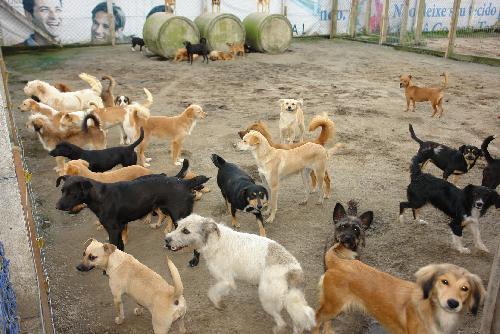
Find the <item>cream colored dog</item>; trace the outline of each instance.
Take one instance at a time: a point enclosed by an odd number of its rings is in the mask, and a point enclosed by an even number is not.
[[[37,102],[32,99],[25,99],[18,107],[21,112],[25,112],[30,111],[35,114],[38,113],[46,116],[52,123],[55,127],[64,130],[69,128],[75,126],[81,127],[83,118],[84,118],[85,114],[83,111],[67,112],[61,112],[45,104]]]
[[[279,124],[280,133],[280,137],[281,143],[285,143],[290,144],[297,140],[301,143],[303,140],[305,128],[304,121],[304,116],[302,108],[303,104],[303,100],[287,99],[281,99],[279,100],[281,108]]]
[[[133,311],[137,315],[141,315],[144,307],[151,311],[153,328],[155,334],[167,334],[173,322],[177,320],[180,333],[186,333],[184,318],[187,308],[183,293],[183,285],[178,270],[171,260],[167,258],[167,262],[173,282],[173,286],[169,285],[160,275],[141,263],[131,255],[119,250],[113,245],[108,243],[104,244],[93,239],[89,239],[85,244],[89,243],[84,252],[82,263],[76,267],[80,271],[89,271],[95,268],[104,270],[109,279],[109,283],[117,313],[115,324],[122,324],[124,320],[124,313],[121,295],[126,294],[133,298],[140,305]]]
[[[250,150],[255,158],[259,173],[263,182],[267,182],[271,195],[271,204],[269,211],[270,215],[266,222],[270,223],[274,220],[277,209],[279,182],[287,177],[301,172],[306,195],[304,200],[301,204],[307,203],[311,189],[309,172],[314,171],[318,180],[323,180],[325,175],[328,152],[323,146],[310,142],[299,147],[287,150],[273,148],[264,136],[259,132],[252,130],[244,136],[242,141],[238,143],[238,148],[242,150]],[[318,182],[319,194],[318,204],[322,204],[325,196],[323,182]]]
[[[62,92],[50,84],[40,80],[29,81],[24,88],[24,91],[27,96],[37,96],[41,102],[50,106],[60,111],[80,111],[88,107],[89,102],[94,102],[100,107],[104,107],[100,96],[102,89],[102,85],[98,79],[85,73],[81,73],[79,77],[90,85],[92,89],[85,89],[73,92]]]

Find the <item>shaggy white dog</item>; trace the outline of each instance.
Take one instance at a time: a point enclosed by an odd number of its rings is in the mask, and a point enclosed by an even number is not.
[[[287,99],[279,99],[281,109],[279,122],[280,136],[281,143],[290,144],[297,140],[301,143],[303,141],[305,125],[304,124],[304,116],[302,108],[303,104],[303,100]]]
[[[50,106],[59,111],[64,111],[68,112],[75,111],[80,111],[89,107],[89,102],[94,102],[100,107],[104,107],[100,96],[102,89],[102,85],[98,79],[85,73],[81,73],[79,77],[90,85],[92,89],[85,89],[73,92],[61,92],[55,87],[41,80],[37,80],[29,81],[24,88],[24,93],[28,96],[37,96],[41,102]]]
[[[258,284],[259,297],[264,310],[273,317],[276,325],[273,329],[273,333],[279,333],[287,326],[280,313],[285,307],[293,322],[293,333],[297,334],[305,330],[310,330],[315,324],[315,311],[307,304],[302,289],[304,281],[302,268],[298,262],[284,247],[272,240],[257,235],[237,232],[224,225],[215,223],[212,219],[193,214],[178,222],[178,228],[174,231],[167,234],[165,238],[167,248],[174,251],[187,247],[192,247],[198,250],[206,262],[211,275],[217,280],[216,284],[209,289],[208,296],[216,308],[220,308],[222,297],[228,294],[231,289],[236,289],[235,280],[242,280],[254,284]]]

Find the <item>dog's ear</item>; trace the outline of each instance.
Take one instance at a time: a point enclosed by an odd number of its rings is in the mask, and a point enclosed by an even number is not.
[[[279,99],[279,103],[282,108],[285,102],[285,99]]]
[[[112,244],[108,243],[105,243],[103,246],[103,248],[106,254],[110,255],[111,254],[116,250],[116,246]]]
[[[85,160],[81,159],[79,159],[79,162],[86,167],[89,168],[89,162]]]
[[[94,187],[93,186],[91,182],[87,180],[83,180],[85,181],[81,181],[80,184],[81,189],[84,194],[88,194],[89,190]]]
[[[70,175],[79,175],[79,171],[78,167],[74,166],[71,164],[66,164],[64,168],[64,170],[65,174]]]
[[[478,310],[483,301],[486,292],[480,277],[474,274],[469,274],[468,279],[470,286],[471,291],[469,296],[465,303],[468,307],[470,311],[473,315],[477,315]]]
[[[44,85],[40,83],[37,85],[37,89],[42,95],[46,94],[46,90]]]
[[[423,292],[423,298],[428,299],[434,287],[435,282],[438,275],[438,266],[432,264],[421,268],[415,273],[416,282],[421,288]]]
[[[249,145],[253,146],[258,144],[260,143],[260,139],[257,136],[253,135],[249,137],[248,141]]]
[[[66,180],[68,176],[66,175],[62,175],[64,176],[59,176],[56,180],[56,187],[59,187],[61,181],[66,181]]]
[[[247,195],[248,187],[244,187],[246,188],[241,189],[239,193],[239,196],[242,198],[246,199],[247,197]]]
[[[340,221],[342,219],[346,217],[346,212],[342,204],[337,202],[334,209],[333,214],[333,219],[334,223],[336,223]]]
[[[458,150],[463,154],[465,152],[466,146],[467,145],[463,145],[461,146],[460,146]]]
[[[212,233],[216,233],[219,238],[220,236],[220,232],[217,225],[214,221],[210,219],[207,219],[203,221],[202,229],[203,241],[205,243],[207,242],[209,237]]]
[[[303,99],[299,99],[298,101],[297,99],[297,104],[301,107],[303,107]]]
[[[464,186],[463,190],[462,190],[465,196],[467,205],[472,203],[472,193],[474,189],[474,185],[470,184],[465,187]]]
[[[89,238],[88,240],[87,238],[87,242],[86,240],[83,245],[85,250],[86,250],[89,245],[94,241],[97,241],[93,238]]]
[[[408,77],[410,80],[414,77],[410,74],[409,73]]]
[[[371,226],[371,224],[373,221],[373,211],[366,211],[368,212],[364,212],[359,218],[361,220],[363,228],[366,230],[367,229]]]

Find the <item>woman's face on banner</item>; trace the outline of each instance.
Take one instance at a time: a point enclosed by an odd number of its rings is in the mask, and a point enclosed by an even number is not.
[[[60,0],[35,0],[33,10],[33,23],[47,31],[51,36],[56,37],[60,35],[60,30],[62,22],[62,8]]]

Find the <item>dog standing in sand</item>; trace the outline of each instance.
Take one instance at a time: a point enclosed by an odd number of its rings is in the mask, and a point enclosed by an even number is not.
[[[179,221],[178,229],[165,236],[166,247],[173,251],[177,251],[187,247],[193,247],[201,252],[211,274],[218,281],[208,290],[208,297],[216,308],[221,309],[222,298],[228,294],[232,289],[236,289],[236,280],[258,285],[259,298],[264,309],[275,321],[274,333],[281,333],[285,328],[286,324],[281,315],[282,308],[286,309],[293,323],[293,333],[300,333],[304,330],[310,330],[314,325],[314,310],[308,306],[303,293],[304,273],[298,261],[281,245],[270,239],[252,234],[237,232],[222,224],[217,224],[214,220],[193,214]]]
[[[286,143],[290,144],[295,141],[302,142],[303,140],[305,126],[304,123],[304,116],[302,108],[303,104],[303,100],[287,99],[279,99],[281,109],[280,114],[279,126],[280,132],[280,137],[281,143]]]
[[[440,118],[443,113],[443,109],[442,104],[444,96],[444,91],[447,87],[448,83],[448,76],[446,72],[440,75],[444,77],[444,82],[442,88],[430,88],[420,87],[413,85],[412,81],[412,74],[400,76],[400,88],[405,88],[405,93],[407,104],[406,112],[410,111],[409,110],[410,104],[411,102],[413,107],[412,110],[414,113],[415,109],[415,102],[421,102],[430,101],[432,105],[434,111],[431,117],[436,116]]]
[[[122,300],[122,296],[125,294],[133,298],[139,306],[133,310],[136,316],[143,314],[144,307],[148,309],[152,316],[153,329],[155,334],[167,334],[173,322],[177,321],[180,333],[186,333],[184,319],[187,309],[186,303],[183,293],[183,286],[181,278],[177,269],[173,262],[167,257],[167,265],[172,276],[173,286],[169,285],[160,275],[141,263],[131,255],[117,249],[114,245],[107,243],[103,244],[94,239],[89,239],[86,243],[86,247],[81,264],[77,265],[77,270],[86,272],[96,268],[103,270],[109,279],[109,283],[116,311],[115,323],[119,325],[123,323],[125,318]]]

